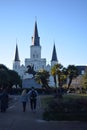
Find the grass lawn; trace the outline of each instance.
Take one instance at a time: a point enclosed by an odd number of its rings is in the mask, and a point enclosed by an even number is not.
[[[66,94],[62,96],[65,98],[71,98],[75,99],[80,98],[85,99],[83,98],[87,99],[87,94],[76,94],[72,93],[74,94]]]
[[[63,95],[63,100],[76,99],[87,99],[87,94],[67,94]],[[52,95],[45,95],[41,97],[41,101],[42,107],[46,108],[50,102],[52,102],[54,100],[54,96]]]

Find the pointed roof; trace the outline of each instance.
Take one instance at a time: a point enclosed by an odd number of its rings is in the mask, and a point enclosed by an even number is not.
[[[54,44],[52,56],[52,60],[50,61],[58,61],[57,58],[56,50],[55,46],[55,42]]]
[[[16,46],[15,57],[14,61],[20,61],[19,58],[18,47],[16,43]]]
[[[38,46],[40,45],[39,41],[38,30],[37,26],[37,22],[35,21],[34,33],[33,40],[33,45]]]
[[[38,37],[38,31],[37,26],[37,22],[35,20],[35,24],[34,33],[34,37]]]

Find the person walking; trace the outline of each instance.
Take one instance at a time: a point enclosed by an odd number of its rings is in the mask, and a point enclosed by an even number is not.
[[[35,111],[36,110],[37,100],[38,93],[33,86],[30,91],[28,93],[30,101],[30,106],[32,111]]]
[[[23,110],[24,113],[26,110],[26,105],[28,101],[28,98],[26,89],[25,88],[22,92],[21,97],[21,99]]]
[[[6,88],[4,88],[2,94],[0,95],[1,107],[1,112],[6,112],[6,110],[8,107],[8,94]]]

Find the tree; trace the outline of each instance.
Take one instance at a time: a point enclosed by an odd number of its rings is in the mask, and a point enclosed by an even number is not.
[[[3,69],[7,71],[9,70],[5,65],[1,64],[0,65],[0,69]]]
[[[48,71],[44,70],[40,70],[40,71],[36,73],[35,78],[36,81],[42,85],[42,87],[47,88],[49,88],[48,82],[49,80],[49,76],[50,76]]]
[[[5,88],[10,87],[11,88],[14,84],[17,85],[19,84],[21,87],[21,81],[20,77],[17,72],[14,71],[7,68],[5,65],[1,64],[0,65],[0,88],[3,88],[7,87]]]
[[[0,65],[0,88],[4,88],[8,87],[10,79],[9,78],[9,74],[8,69],[5,65],[1,64]]]
[[[6,70],[2,69],[0,69],[0,88],[4,88],[7,87],[10,79],[9,78],[9,74]]]
[[[69,65],[67,68],[68,80],[69,78],[68,86],[68,90],[72,82],[72,79],[77,77],[79,75],[77,67],[74,65]]]
[[[13,70],[9,70],[10,81],[9,84],[10,88],[14,85],[16,85],[17,88],[17,85],[21,86],[22,85],[22,81],[20,77],[17,72],[16,72]]]
[[[55,85],[56,87],[57,81],[58,80],[58,85],[60,88],[63,84],[66,78],[66,68],[64,68],[62,64],[58,63],[60,64],[56,64],[52,67],[51,71],[51,75],[52,74],[54,78]],[[56,78],[57,76],[58,78],[57,80]]]
[[[56,64],[52,67],[51,72],[52,76],[53,75],[56,88],[56,91],[57,97],[61,98],[62,96],[62,86],[66,81],[66,79],[67,75],[66,77],[67,73],[66,68],[62,67],[64,66],[60,64]]]
[[[81,82],[82,88],[87,89],[87,71],[83,76],[82,74],[82,78]]]
[[[60,83],[61,81],[61,85],[62,87],[65,83],[66,85],[67,79],[67,70],[64,66],[61,72],[60,81],[61,79]]]

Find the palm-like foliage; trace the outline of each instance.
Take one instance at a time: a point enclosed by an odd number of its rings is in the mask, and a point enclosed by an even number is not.
[[[63,66],[61,73],[60,79],[61,85],[66,84],[67,80],[67,69],[64,67]]]
[[[47,88],[49,87],[48,83],[49,79],[49,75],[50,76],[48,71],[44,70],[40,70],[40,71],[36,73],[35,78],[36,81],[42,85],[42,87]]]
[[[76,66],[74,65],[69,65],[67,68],[67,72],[69,80],[68,85],[68,90],[72,82],[72,79],[77,77],[78,75],[78,70]]]
[[[62,98],[62,86],[66,81],[66,76],[67,78],[66,74],[67,74],[66,68],[62,67],[64,66],[60,64],[57,64],[53,66],[51,70],[51,74],[53,75],[56,88],[56,96],[60,98]]]
[[[61,87],[65,81],[66,79],[66,68],[62,67],[64,66],[60,64],[57,64],[53,66],[51,70],[51,74],[52,74],[54,78],[55,85],[56,87],[56,81],[57,80],[59,81],[58,82],[59,87]],[[56,74],[58,78],[59,79],[57,79],[56,78]]]

